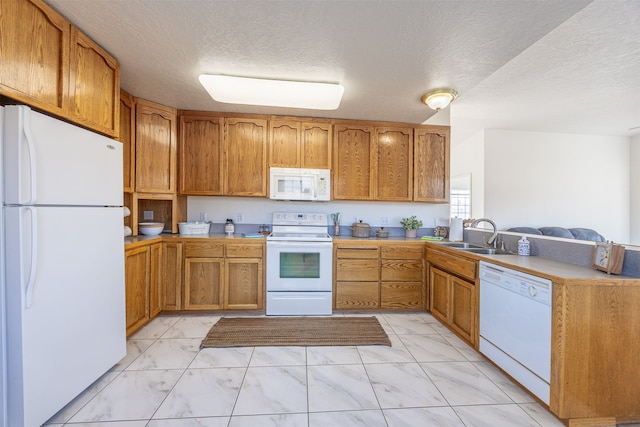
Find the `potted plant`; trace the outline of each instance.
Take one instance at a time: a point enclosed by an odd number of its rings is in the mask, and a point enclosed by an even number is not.
[[[405,230],[405,234],[408,238],[412,237],[415,238],[417,230],[423,225],[423,222],[414,215],[410,216],[412,217],[406,218],[402,218],[400,222],[402,226]]]

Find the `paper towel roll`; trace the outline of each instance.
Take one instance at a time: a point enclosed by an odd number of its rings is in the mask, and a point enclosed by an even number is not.
[[[462,218],[456,218],[451,218],[450,220],[449,241],[463,241],[463,222]]]

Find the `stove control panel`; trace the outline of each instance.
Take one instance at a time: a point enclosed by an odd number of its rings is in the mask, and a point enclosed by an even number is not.
[[[304,213],[282,212],[273,213],[272,220],[272,225],[292,225],[315,226],[328,226],[328,214],[324,213]]]

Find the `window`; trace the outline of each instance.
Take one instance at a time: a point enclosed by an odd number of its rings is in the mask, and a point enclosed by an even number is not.
[[[450,215],[452,218],[456,217],[465,219],[471,217],[471,195],[470,190],[458,189],[451,189],[450,198]]]

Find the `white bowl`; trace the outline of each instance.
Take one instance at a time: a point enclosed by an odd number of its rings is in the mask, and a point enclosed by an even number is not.
[[[164,223],[154,222],[147,222],[143,223],[139,223],[139,232],[145,235],[151,236],[158,235],[163,231],[164,227]]]

